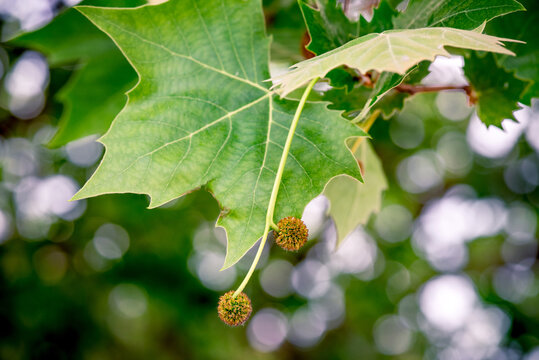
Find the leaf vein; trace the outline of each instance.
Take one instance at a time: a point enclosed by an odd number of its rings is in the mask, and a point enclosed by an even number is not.
[[[209,123],[193,132],[188,135],[182,137],[166,143],[162,145],[151,151],[139,156],[125,169],[119,173],[123,173],[129,169],[132,165],[141,159],[147,156],[155,153],[169,146],[187,139],[192,137],[201,132],[222,121],[228,117],[236,114],[244,110],[249,108],[269,96],[269,94],[267,94],[239,108],[234,111],[230,112],[223,116]]]
[[[101,17],[101,20],[118,29],[140,40],[141,41],[163,50],[167,52],[173,56],[188,60],[195,63],[200,66],[209,70],[223,75],[238,81],[243,82],[261,90],[269,94],[269,90],[258,84],[246,79],[239,77],[228,72],[214,67],[194,58],[194,57],[179,53],[172,50],[163,45],[156,43],[153,41],[145,38],[133,32],[123,28],[115,23]]]
[[[200,20],[201,20],[204,29],[208,39],[220,64],[222,72],[223,71],[225,71],[224,64],[222,60],[215,44],[207,26],[206,22],[199,9],[197,4],[197,0],[193,1],[192,2]]]
[[[236,43],[232,37],[232,33],[231,31],[230,24],[227,11],[226,10],[224,0],[221,0],[221,4],[223,9],[223,12],[227,29],[229,40],[230,40],[235,57],[243,73],[245,78],[249,78],[243,65],[239,57],[236,46]]]

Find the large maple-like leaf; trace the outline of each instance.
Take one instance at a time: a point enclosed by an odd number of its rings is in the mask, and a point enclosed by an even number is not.
[[[264,32],[264,19],[259,1],[231,0],[212,1],[176,0],[154,6],[145,6],[134,9],[110,9],[80,6],[79,10],[114,40],[139,74],[140,81],[129,94],[128,103],[101,140],[106,145],[106,152],[101,164],[87,184],[76,194],[75,199],[110,193],[143,193],[151,196],[150,207],[156,207],[197,188],[204,186],[213,193],[223,210],[218,222],[227,232],[228,244],[225,268],[237,262],[262,234],[271,191],[286,137],[297,105],[295,101],[281,100],[268,90],[268,84],[262,81],[269,77],[268,62],[269,41]],[[366,134],[321,103],[310,103],[305,106],[289,155],[275,209],[276,220],[286,216],[301,216],[304,206],[323,189],[328,180],[340,173],[362,178],[355,160],[345,143],[348,137]]]
[[[512,52],[503,47],[501,41],[515,41],[508,39],[500,38],[483,34],[473,31],[462,30],[451,28],[435,27],[406,30],[389,30],[379,34],[373,33],[353,40],[338,48],[311,59],[303,61],[293,66],[293,70],[273,79],[275,86],[283,97],[317,77],[323,77],[331,70],[342,65],[357,69],[363,73],[373,70],[381,72],[386,71],[403,75],[413,66],[424,60],[432,61],[437,56],[450,56],[449,52],[443,47],[447,46],[515,55]]]

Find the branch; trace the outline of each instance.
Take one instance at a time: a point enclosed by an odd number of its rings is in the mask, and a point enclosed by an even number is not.
[[[396,91],[409,93],[411,96],[417,93],[426,92],[437,92],[445,90],[460,90],[465,92],[468,97],[470,104],[475,104],[477,101],[477,96],[473,89],[470,85],[458,86],[425,86],[419,85],[401,84],[394,88]]]

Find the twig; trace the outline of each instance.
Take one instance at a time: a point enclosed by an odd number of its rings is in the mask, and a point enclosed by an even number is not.
[[[419,93],[426,92],[437,92],[447,90],[461,90],[465,92],[468,97],[470,104],[475,104],[477,101],[477,96],[472,87],[468,85],[460,86],[427,86],[419,85],[401,84],[394,88],[396,91],[408,93],[412,95]]]

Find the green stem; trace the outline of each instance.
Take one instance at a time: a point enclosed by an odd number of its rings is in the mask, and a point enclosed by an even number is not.
[[[257,265],[260,258],[269,233],[270,228],[275,228],[276,226],[273,220],[275,207],[280,185],[286,162],[298,122],[308,97],[313,87],[319,78],[315,78],[309,83],[302,96],[291,124],[283,150],[276,176],[273,187],[268,206],[264,231],[260,244],[252,264],[243,281],[233,295],[234,298],[241,293],[249,281]]]

